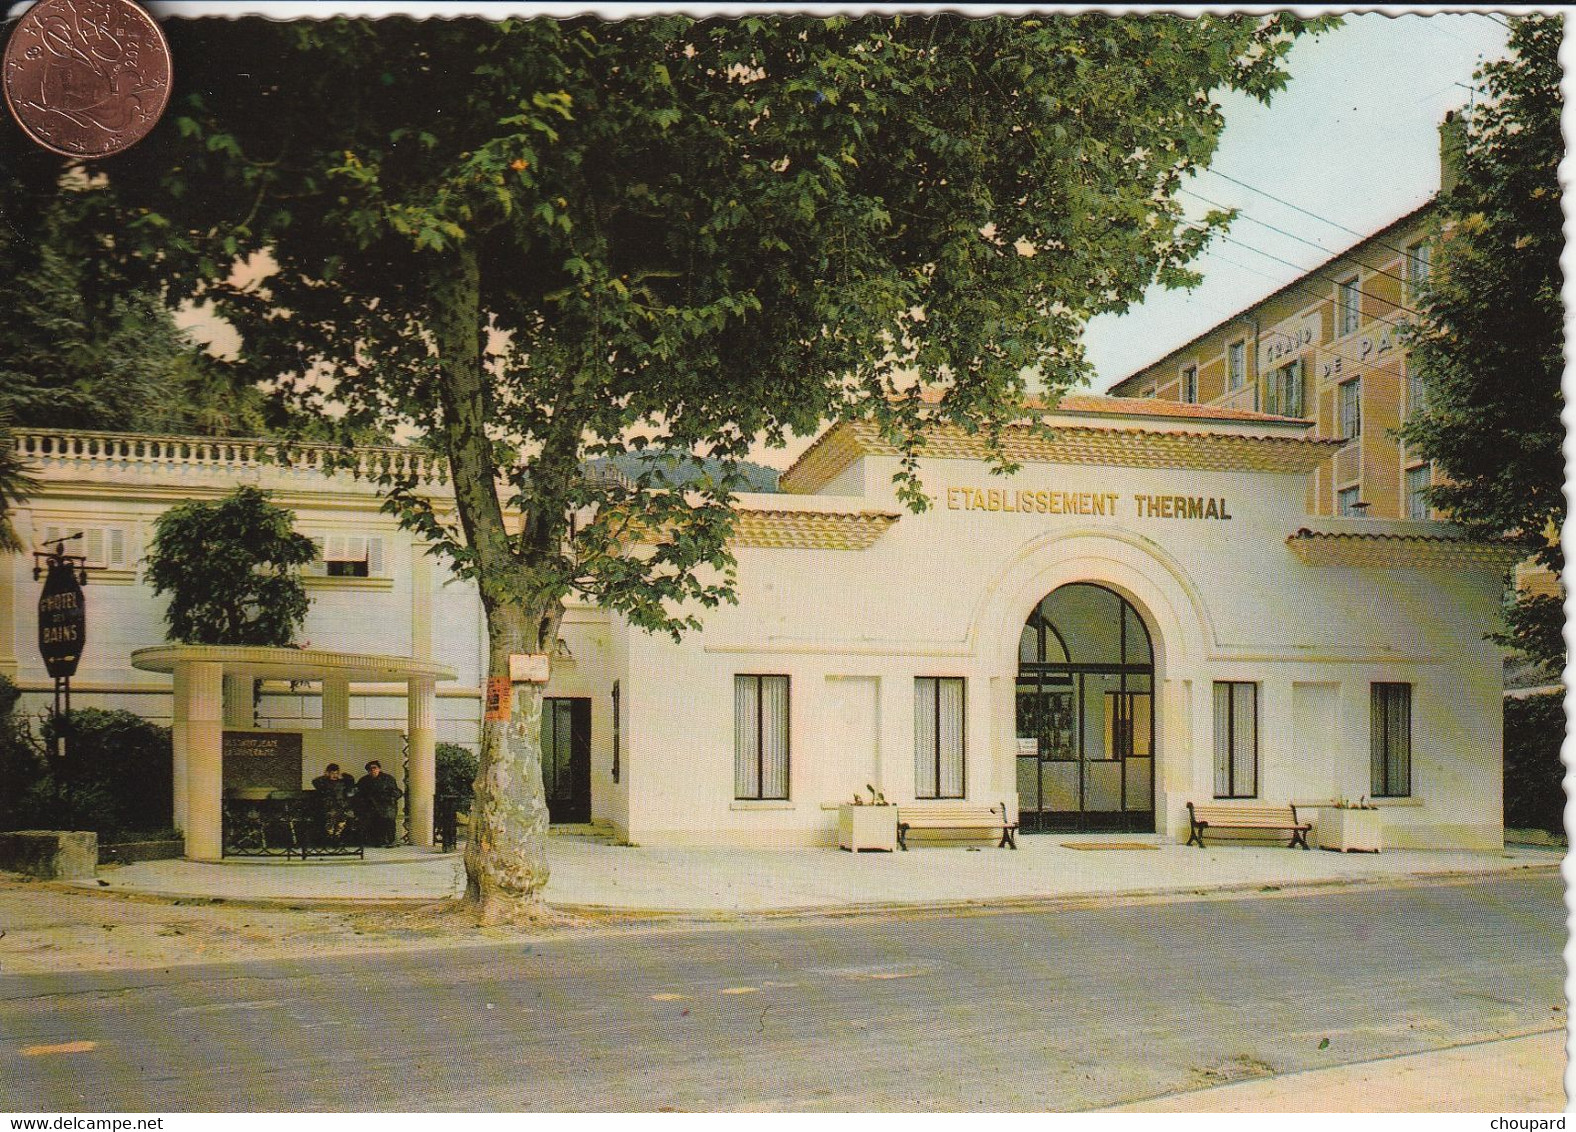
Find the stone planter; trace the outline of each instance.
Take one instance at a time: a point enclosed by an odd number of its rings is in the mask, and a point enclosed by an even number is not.
[[[1341,852],[1380,852],[1382,847],[1381,811],[1376,809],[1326,808],[1321,810],[1317,823],[1317,837],[1320,848]]]
[[[100,844],[98,848],[98,864],[128,864],[137,862],[181,858],[184,854],[184,839],[170,839]]]
[[[860,805],[844,804],[839,807],[838,844],[841,849],[857,852],[863,850],[895,851],[896,845],[897,808],[893,805]]]

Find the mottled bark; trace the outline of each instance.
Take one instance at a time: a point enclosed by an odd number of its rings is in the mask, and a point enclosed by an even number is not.
[[[433,293],[432,325],[438,346],[443,426],[458,514],[468,544],[476,556],[477,579],[488,630],[486,681],[509,680],[511,654],[551,653],[561,615],[561,603],[545,598],[528,563],[518,554],[506,530],[497,485],[497,469],[486,430],[479,281],[474,251],[463,246],[453,250],[450,267]],[[540,685],[522,684],[511,687],[509,720],[485,721],[465,860],[468,898],[476,904],[483,923],[530,916],[548,879],[546,844],[548,814],[543,787],[540,721],[542,697]]]

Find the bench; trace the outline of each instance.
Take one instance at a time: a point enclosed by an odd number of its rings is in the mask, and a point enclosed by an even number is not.
[[[1191,834],[1187,844],[1204,848],[1204,833],[1206,829],[1226,829],[1279,831],[1292,835],[1288,847],[1308,849],[1307,834],[1311,828],[1311,823],[1299,819],[1294,805],[1256,804],[1196,804],[1190,801],[1187,805],[1190,814]]]
[[[911,829],[980,830],[1000,833],[999,847],[1017,848],[1015,838],[1018,823],[1008,821],[1005,801],[998,807],[972,805],[960,802],[922,802],[899,805],[897,835],[900,848],[907,852],[907,834]]]

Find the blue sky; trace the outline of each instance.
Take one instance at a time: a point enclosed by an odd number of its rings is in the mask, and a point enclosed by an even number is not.
[[[1229,232],[1194,264],[1206,281],[1189,293],[1152,288],[1143,303],[1121,316],[1104,316],[1091,322],[1083,340],[1098,374],[1093,389],[1101,391],[1358,241],[1353,232],[1368,234],[1425,202],[1438,186],[1438,125],[1447,111],[1468,103],[1473,72],[1481,62],[1502,55],[1507,34],[1502,15],[1450,13],[1393,17],[1376,14],[1348,16],[1344,27],[1296,45],[1289,58],[1290,84],[1266,106],[1234,95],[1222,99],[1227,125],[1211,169],[1193,180],[1184,199],[1195,216],[1208,209],[1198,196],[1242,210]],[[1301,212],[1269,199],[1264,192],[1301,208]]]

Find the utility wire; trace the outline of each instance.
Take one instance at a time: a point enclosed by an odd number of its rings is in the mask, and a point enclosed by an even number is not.
[[[1205,171],[1309,217],[1363,239],[1372,239],[1371,234],[1366,234],[1301,207],[1211,167]],[[1408,254],[1406,250],[1376,239],[1378,245],[1403,256]]]
[[[1243,219],[1320,251],[1331,257],[1330,261],[1320,267],[1326,267],[1343,260],[1381,276],[1392,279],[1404,286],[1409,282],[1404,277],[1393,272],[1363,264],[1351,257],[1352,248],[1344,252],[1336,252],[1315,241],[1300,236],[1292,232],[1261,220],[1242,210],[1236,210]],[[1233,206],[1222,204],[1185,187],[1179,186],[1178,191],[1216,208],[1233,210]],[[1403,257],[1410,262],[1412,257],[1409,252]],[[1309,271],[1321,269],[1317,267]]]

